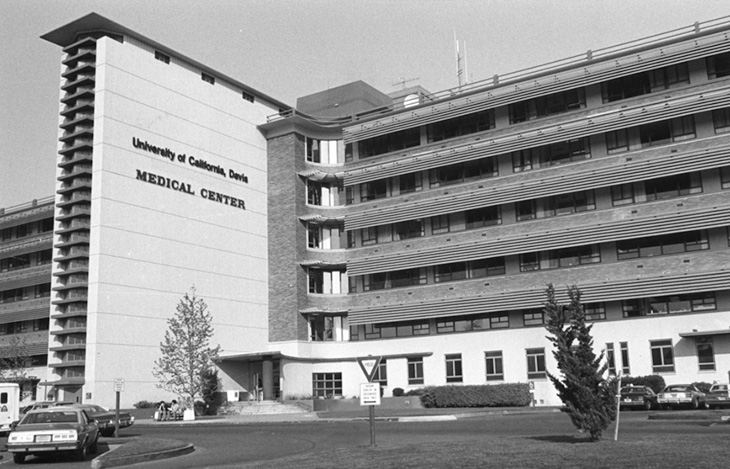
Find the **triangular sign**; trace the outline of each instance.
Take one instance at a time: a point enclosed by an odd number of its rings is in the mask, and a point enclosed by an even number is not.
[[[382,357],[378,356],[376,357],[370,356],[365,357],[358,357],[357,360],[368,381],[371,383]]]

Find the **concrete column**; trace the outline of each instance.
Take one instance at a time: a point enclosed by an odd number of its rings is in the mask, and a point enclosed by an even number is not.
[[[263,356],[262,370],[263,400],[274,400],[274,393],[273,370],[273,358],[270,356]]]

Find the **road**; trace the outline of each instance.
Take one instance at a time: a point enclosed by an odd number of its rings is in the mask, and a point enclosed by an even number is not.
[[[321,421],[289,424],[249,424],[245,425],[209,424],[188,425],[136,426],[126,430],[123,436],[173,439],[193,443],[197,449],[194,453],[173,459],[146,463],[140,466],[146,469],[218,467],[227,467],[258,461],[267,461],[291,455],[336,448],[366,446],[371,444],[368,421],[345,421],[331,422]],[[438,422],[375,422],[376,445],[396,447],[433,442],[466,441],[481,441],[486,435],[503,436],[537,436],[544,437],[575,434],[575,429],[565,414],[557,413],[540,414],[493,415]],[[685,423],[648,421],[646,412],[627,412],[622,414],[620,438],[629,438],[638,432],[657,431],[673,433],[692,432],[730,432],[727,425],[718,427],[692,426],[690,430]],[[57,469],[91,467],[91,458],[82,463],[57,458],[31,459],[25,464],[33,467],[40,463],[51,463],[45,467]],[[12,457],[8,462],[8,453],[3,453],[4,459],[0,463],[13,466]],[[100,450],[104,451],[109,449],[102,443]],[[604,437],[613,438],[612,431]]]

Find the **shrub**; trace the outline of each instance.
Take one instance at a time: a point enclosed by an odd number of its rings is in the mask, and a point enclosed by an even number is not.
[[[645,376],[629,377],[631,376],[622,377],[622,386],[631,385],[643,386],[647,386],[651,388],[656,394],[662,391],[666,385],[663,377],[659,375],[649,375]]]
[[[138,402],[132,405],[136,408],[139,409],[155,408],[157,406],[157,402],[152,402],[144,400]]]
[[[441,408],[448,407],[511,407],[526,406],[531,403],[532,397],[529,391],[529,385],[525,383],[518,383],[514,384],[482,385],[452,386],[433,386],[422,389],[421,400],[422,405],[428,408],[437,407]]]
[[[424,394],[425,390],[425,388],[416,388],[418,389],[413,389],[408,391],[405,395],[408,396],[421,396]]]
[[[399,397],[404,395],[404,390],[401,388],[397,387],[392,390],[392,395],[395,397]]]

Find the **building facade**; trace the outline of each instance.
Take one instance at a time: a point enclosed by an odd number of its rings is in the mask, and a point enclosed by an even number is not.
[[[21,401],[26,402],[45,399],[44,387],[38,385],[46,380],[47,362],[51,287],[54,199],[49,197],[21,205],[0,209],[0,357],[6,360],[0,372],[3,380],[16,381],[21,387]],[[20,361],[12,358],[21,357]]]
[[[724,18],[437,93],[416,87],[387,95],[360,81],[301,98],[294,109],[116,23],[92,14],[43,36],[63,48],[59,140],[51,280],[48,383],[66,399],[110,403],[115,378],[127,380],[122,405],[164,397],[151,373],[167,322],[181,296],[194,285],[214,316],[215,341],[224,349],[218,364],[224,389],[249,392],[261,386],[266,399],[355,397],[364,379],[356,358],[382,356],[375,378],[389,393],[432,385],[531,382],[536,406],[560,404],[546,373],[556,371],[542,313],[546,285],[553,283],[565,300],[565,285],[580,287],[597,348],[606,351],[610,373],[636,376],[660,373],[667,382],[727,381],[730,366],[730,44],[726,40],[730,22]]]

